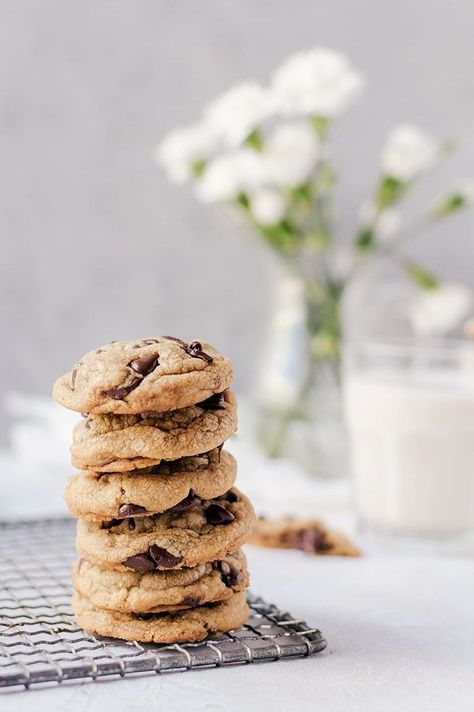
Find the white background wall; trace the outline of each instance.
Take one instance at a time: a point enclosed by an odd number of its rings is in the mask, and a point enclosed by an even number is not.
[[[334,153],[343,176],[340,187],[341,235],[350,232],[358,204],[371,186],[379,148],[389,126],[400,121],[415,121],[443,137],[456,137],[460,148],[444,170],[430,181],[427,196],[456,176],[474,175],[474,5],[468,0],[317,0],[179,0],[0,0],[0,270],[2,335],[0,393],[14,389],[47,394],[53,379],[86,350],[109,339],[171,332],[189,339],[202,334],[235,358],[241,388],[250,383],[259,341],[269,313],[275,271],[264,250],[211,209],[197,204],[189,192],[169,185],[152,160],[153,146],[168,128],[193,120],[202,103],[237,79],[255,76],[264,80],[273,67],[290,52],[319,44],[346,51],[369,80],[365,96],[339,124]],[[414,252],[446,277],[474,283],[474,218],[473,214],[453,221],[417,243]]]

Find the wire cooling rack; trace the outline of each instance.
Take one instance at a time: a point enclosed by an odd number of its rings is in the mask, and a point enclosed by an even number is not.
[[[69,604],[71,594],[70,571],[74,556],[74,523],[66,518],[15,523],[0,523],[0,688],[20,686],[27,689],[36,683],[56,682],[114,676],[124,677],[134,673],[177,671],[311,655],[325,649],[326,642],[319,631],[260,598],[249,594],[251,614],[247,624],[218,638],[195,644],[156,645],[122,641],[88,634],[77,626]]]

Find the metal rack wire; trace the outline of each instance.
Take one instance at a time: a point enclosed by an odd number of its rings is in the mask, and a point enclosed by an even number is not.
[[[87,678],[93,680],[105,676],[124,677],[134,673],[177,671],[312,655],[324,649],[326,642],[319,631],[256,596],[249,595],[251,614],[246,625],[221,637],[196,644],[157,645],[123,641],[91,635],[77,627],[69,603],[71,593],[70,570],[74,555],[74,523],[66,518],[15,523],[0,523],[0,688],[22,686],[26,689],[35,684]]]

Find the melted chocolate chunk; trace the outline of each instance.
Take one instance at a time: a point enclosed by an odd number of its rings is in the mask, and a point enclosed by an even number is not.
[[[201,498],[194,494],[193,490],[191,489],[186,497],[178,503],[169,509],[168,511],[177,512],[181,512],[191,508],[200,504],[201,504]]]
[[[142,377],[137,377],[127,386],[116,387],[108,390],[104,392],[105,395],[115,400],[122,400],[139,385],[143,381]]]
[[[101,524],[101,529],[107,530],[119,525],[124,521],[123,519],[115,518],[112,519],[107,521],[103,521]]]
[[[170,552],[163,548],[154,544],[149,547],[148,552],[149,555],[156,565],[165,568],[172,568],[176,566],[183,560],[183,556],[175,556]]]
[[[214,568],[221,572],[221,579],[226,586],[226,587],[231,588],[236,585],[240,583],[243,579],[243,573],[238,570],[235,566],[227,561],[224,560],[220,561],[214,562]]]
[[[298,531],[296,535],[296,547],[301,550],[307,553],[314,553],[320,551],[324,551],[329,550],[330,546],[326,538],[326,534],[323,530],[316,526],[312,526]]]
[[[212,504],[206,509],[205,514],[206,520],[209,524],[214,525],[226,525],[232,522],[235,518],[233,514],[222,506],[214,504]]]
[[[200,408],[207,411],[210,410],[221,410],[225,409],[225,402],[223,393],[215,393],[205,400],[195,405]]]
[[[137,359],[132,360],[128,365],[137,373],[141,376],[144,377],[150,374],[159,364],[159,354],[155,353],[150,355]]]
[[[141,554],[133,555],[122,562],[123,565],[134,570],[139,571],[150,571],[155,569],[155,563],[148,554],[144,553]]]
[[[195,358],[199,358],[207,363],[213,362],[213,358],[209,355],[202,351],[202,346],[200,342],[194,340],[189,344],[185,344],[183,348],[189,355]]]
[[[121,517],[129,517],[146,512],[146,508],[142,506],[131,503],[126,503],[121,505],[118,509],[118,515]]]
[[[232,490],[229,490],[224,494],[214,498],[217,500],[222,501],[226,501],[230,503],[234,503],[239,501],[238,495],[237,495],[235,491],[231,489]]]

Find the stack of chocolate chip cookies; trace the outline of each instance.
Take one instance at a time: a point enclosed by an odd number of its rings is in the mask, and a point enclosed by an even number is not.
[[[70,513],[78,519],[76,544],[79,556],[73,571],[73,609],[80,626],[94,633],[131,640],[168,643],[199,640],[243,625],[248,615],[245,593],[248,579],[245,556],[239,549],[251,533],[255,516],[249,500],[235,488],[236,461],[221,445],[237,430],[236,399],[228,389],[232,381],[232,364],[209,345],[195,341],[188,343],[173,337],[159,337],[139,341],[113,342],[85,355],[70,372],[56,382],[53,393],[58,403],[82,413],[83,419],[73,431],[72,464],[80,469],[67,482],[65,497]]]

